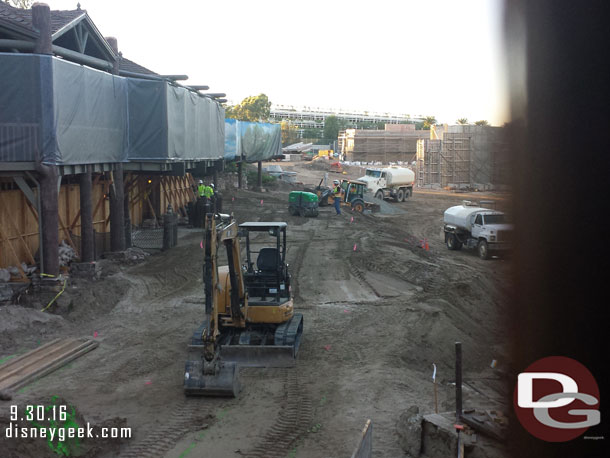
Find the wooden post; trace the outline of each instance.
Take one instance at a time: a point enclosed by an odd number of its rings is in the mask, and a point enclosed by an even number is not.
[[[456,421],[458,424],[461,420],[462,412],[462,351],[461,342],[455,342],[456,360],[456,364],[455,368],[456,374]]]
[[[123,206],[124,218],[124,227],[125,247],[129,249],[132,245],[132,233],[130,209],[130,191],[131,185],[128,188],[124,190]]]
[[[123,167],[121,163],[117,163],[114,171],[112,172],[113,182],[110,189],[110,223],[111,245],[111,251],[123,251],[126,247],[125,231],[124,188]],[[114,52],[117,57],[118,55],[118,43],[115,37],[108,37],[107,41]],[[112,73],[118,75],[119,71],[118,58],[113,63],[113,68]]]
[[[50,8],[47,4],[41,3],[36,3],[32,5],[32,24],[39,33],[35,43],[34,53],[39,54],[52,54],[52,42],[50,16]]]
[[[113,68],[112,73],[118,75],[119,73],[119,62],[118,58],[119,54],[118,49],[118,42],[116,38],[114,37],[105,37],[105,39],[112,49],[116,55],[118,57],[114,60],[113,64]]]
[[[39,181],[40,185],[41,199],[41,218],[39,218],[39,228],[42,232],[43,273],[55,276],[59,274],[59,248],[58,244],[59,238],[58,192],[58,181],[57,168],[54,166],[48,166],[40,164],[40,168],[43,172]]]
[[[110,186],[110,225],[111,251],[121,251],[125,250],[125,233],[124,210],[123,208],[124,204],[123,171],[122,164],[116,164],[116,168],[112,173],[112,183]]]
[[[93,220],[92,185],[91,167],[87,165],[87,172],[79,175],[80,197],[80,208],[81,230],[81,262],[90,262],[94,261],[94,243]]]
[[[217,166],[214,167],[213,176],[213,182],[215,189],[215,193],[218,189],[218,173]]]
[[[55,166],[45,165],[38,163],[36,168],[41,177],[39,182],[40,186],[41,204],[39,223],[39,229],[42,234],[41,240],[42,244],[41,250],[43,259],[42,272],[51,275],[59,275],[59,259],[58,240],[59,236],[58,221],[58,174]],[[32,6],[32,25],[40,33],[36,40],[34,52],[38,54],[52,54],[52,44],[49,6],[43,3],[37,3]]]
[[[262,189],[262,161],[258,161],[258,165],[257,184],[257,190],[260,192]]]

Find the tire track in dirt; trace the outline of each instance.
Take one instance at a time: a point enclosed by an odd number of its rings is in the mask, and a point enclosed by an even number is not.
[[[294,263],[290,265],[289,269],[291,275],[291,279],[295,279],[299,277],[300,270],[302,266],[304,258],[311,242],[312,242],[315,235],[315,230],[301,231],[307,236],[305,240],[301,240]],[[295,300],[297,298],[299,305],[305,302],[300,295],[300,287],[298,281],[291,284]]]
[[[174,407],[172,414],[165,420],[164,424],[160,426],[155,430],[150,433],[142,440],[131,446],[126,452],[120,455],[126,458],[147,458],[162,457],[175,446],[176,442],[189,432],[199,429],[205,424],[209,424],[213,419],[213,415],[215,411],[221,404],[222,400],[218,399],[202,398],[187,398],[181,404]]]
[[[313,411],[311,399],[302,388],[299,378],[298,368],[284,369],[285,384],[285,407],[281,410],[275,423],[265,434],[258,444],[250,451],[244,452],[243,456],[250,458],[284,458],[289,452],[291,447],[309,428],[313,419]]]

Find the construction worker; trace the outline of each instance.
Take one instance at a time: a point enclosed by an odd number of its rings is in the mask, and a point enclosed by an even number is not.
[[[212,184],[204,187],[204,194],[206,209],[206,213],[214,212],[213,203],[214,189],[214,185]]]
[[[205,186],[202,180],[199,180],[197,190],[197,200],[195,208],[195,226],[200,228],[204,226],[203,225],[205,220],[205,209],[206,205],[205,190]]]
[[[334,198],[334,206],[336,211],[336,215],[340,215],[341,213],[340,206],[343,193],[339,180],[334,180],[333,183],[332,193]]]

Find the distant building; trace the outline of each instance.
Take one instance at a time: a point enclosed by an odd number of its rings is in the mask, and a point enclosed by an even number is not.
[[[403,162],[410,162],[415,160],[417,149],[417,140],[429,138],[430,130],[416,130],[414,124],[385,124],[385,130],[371,130],[347,129],[339,134],[338,149],[345,160],[349,161],[390,163]]]
[[[501,127],[466,125],[448,126],[434,126],[430,133],[430,139],[422,139],[418,141],[417,150],[417,163],[416,178],[418,187],[496,189],[505,187],[508,183],[509,172],[507,151],[508,145],[505,136],[505,129]]]
[[[297,108],[290,106],[277,105],[271,108],[270,119],[275,122],[290,121],[293,125],[298,126],[299,138],[303,138],[304,129],[317,129],[321,131],[324,127],[325,119],[329,116],[334,116],[345,121],[347,128],[357,129],[370,128],[375,125],[382,126],[385,124],[400,124],[413,123],[423,121],[423,117],[410,117],[410,115],[399,115],[387,113],[380,113],[364,111],[353,111],[337,110],[331,109],[327,110],[315,108]]]

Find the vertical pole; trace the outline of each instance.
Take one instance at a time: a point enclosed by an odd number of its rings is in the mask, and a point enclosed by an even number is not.
[[[37,165],[37,170],[40,174],[39,188],[40,204],[39,229],[42,233],[40,250],[43,255],[42,272],[51,275],[59,275],[59,251],[58,244],[59,240],[58,217],[58,174],[56,166],[43,164],[41,160]],[[36,40],[34,53],[52,55],[52,45],[50,15],[50,9],[48,5],[41,3],[32,5],[32,25],[40,33]],[[52,124],[53,120],[49,118],[52,112],[52,105],[48,105],[52,99],[52,92],[43,97],[43,104],[45,104],[46,122]],[[52,87],[52,81],[45,81],[46,87]]]
[[[218,171],[217,166],[215,166],[213,172],[213,182],[215,189],[215,191],[218,190]]]
[[[59,240],[58,217],[58,178],[56,166],[42,166],[44,170],[40,180],[41,206],[41,217],[39,222],[42,232],[42,248],[44,264],[43,265],[43,273],[55,276],[59,274],[59,248],[58,244]]]
[[[118,163],[112,174],[112,182],[110,186],[110,225],[111,251],[123,251],[125,247],[124,203],[123,178],[123,171],[122,164]]]
[[[462,346],[461,342],[455,342],[456,358],[456,364],[455,368],[456,372],[456,422],[460,423],[462,412]]]
[[[258,165],[257,184],[257,190],[260,191],[262,190],[262,161],[258,161]]]
[[[35,43],[34,53],[39,54],[52,54],[52,43],[50,17],[50,9],[49,5],[42,3],[36,3],[32,5],[32,24],[39,33]]]
[[[90,166],[87,166],[87,171],[79,176],[80,200],[81,237],[81,262],[90,262],[94,261],[94,252],[92,198],[92,176]]]
[[[110,189],[110,223],[111,245],[111,251],[123,251],[126,247],[126,241],[125,237],[126,233],[125,223],[124,180],[122,163],[117,163],[112,174],[112,183]],[[118,43],[115,37],[108,37],[107,41],[116,56],[117,56],[113,63],[113,68],[112,73],[118,75],[119,71],[118,52]]]
[[[124,225],[125,243],[125,247],[128,248],[132,247],[132,232],[130,212],[130,197],[129,192],[124,191],[123,209],[124,215]]]
[[[243,176],[242,170],[243,168],[242,163],[243,165],[242,161],[239,161],[237,165],[238,171],[238,188],[241,189],[242,187],[242,174]]]

